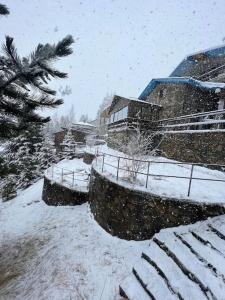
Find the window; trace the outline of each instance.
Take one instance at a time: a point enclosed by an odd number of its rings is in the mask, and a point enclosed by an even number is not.
[[[115,116],[114,112],[110,117],[110,123],[113,123],[114,121],[114,114]]]
[[[161,88],[158,94],[159,98],[162,98],[164,95],[164,90],[162,89]]]
[[[218,110],[220,110],[224,109],[224,100],[219,100],[218,105]]]
[[[127,118],[128,114],[128,108],[127,106],[118,111],[114,113],[110,116],[110,123],[116,122],[123,119]]]

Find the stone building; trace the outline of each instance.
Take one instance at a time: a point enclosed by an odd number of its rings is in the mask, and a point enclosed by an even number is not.
[[[86,142],[87,137],[95,132],[95,126],[91,124],[82,122],[72,123],[71,129],[74,139],[74,141],[78,144],[85,144]],[[55,147],[57,152],[60,152],[62,149],[61,145],[68,130],[67,128],[61,128],[63,129],[59,131],[54,134],[54,141]]]
[[[225,45],[197,52],[193,54],[187,56],[175,69],[171,74],[170,77],[193,77],[200,80],[206,81],[210,81],[225,82]]]
[[[203,51],[187,56],[176,68],[169,77],[163,78],[152,79],[140,95],[138,99],[115,96],[109,110],[110,118],[108,129],[110,140],[121,138],[125,142],[123,138],[129,136],[131,129],[140,126],[143,130],[156,131],[159,135],[164,137],[163,143],[161,143],[161,149],[168,157],[180,160],[200,162],[219,163],[225,163],[225,156],[221,150],[225,142],[225,50],[225,46],[215,48]]]
[[[110,116],[108,129],[120,128],[124,128],[124,126],[131,128],[135,126],[135,124],[139,123],[141,127],[149,126],[149,121],[158,120],[162,107],[158,104],[145,101],[135,98],[128,98],[115,95],[113,99],[112,103],[109,109],[109,114]]]
[[[151,103],[135,98],[127,98],[115,95],[109,110],[110,117],[108,127],[108,142],[110,146],[115,147],[118,145],[119,147],[124,144],[129,140],[130,136],[134,134],[138,128],[142,132],[146,132],[152,130],[152,121],[155,121],[159,119],[160,112],[162,108],[161,105]]]
[[[153,104],[161,105],[162,109],[160,115],[160,119],[177,117],[183,115],[198,113],[216,110],[224,108],[225,90],[225,83],[209,82],[205,82],[201,81],[188,77],[170,77],[166,78],[152,79],[151,81],[138,98]]]

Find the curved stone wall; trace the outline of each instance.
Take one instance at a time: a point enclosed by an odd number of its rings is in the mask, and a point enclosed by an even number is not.
[[[225,208],[219,204],[209,204],[193,202],[186,200],[179,201],[175,199],[163,198],[156,195],[129,189],[109,180],[100,174],[92,167],[91,182],[90,180],[89,198],[91,210],[97,222],[108,232],[121,238],[131,240],[129,239],[140,240],[149,239],[157,232],[163,228],[189,224],[194,222],[225,213]]]
[[[52,183],[49,179],[45,177],[44,180],[44,184],[43,189],[42,198],[47,205],[57,206],[66,205],[79,205],[84,203],[88,201],[88,192],[83,192],[75,190],[71,190],[68,188],[58,184],[55,182]]]
[[[88,152],[85,152],[83,158],[83,162],[90,165],[91,163],[92,165],[92,163],[96,156],[94,156],[96,155]]]

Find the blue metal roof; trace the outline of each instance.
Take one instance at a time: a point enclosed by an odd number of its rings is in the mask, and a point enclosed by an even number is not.
[[[194,54],[188,56],[188,57],[191,56],[198,54],[204,54],[208,56],[214,57],[216,56],[225,55],[225,45],[221,45],[223,46],[218,46],[213,48],[207,49],[199,52],[193,53]]]
[[[220,46],[208,49],[191,54],[186,57],[175,69],[170,75],[171,77],[175,77],[184,76],[187,71],[192,67],[199,63],[193,58],[197,55],[201,55],[202,54],[206,56],[211,57],[225,56],[225,45],[221,46]]]
[[[157,85],[162,84],[188,84],[193,86],[197,88],[209,90],[214,91],[217,89],[225,89],[225,83],[209,82],[207,82],[196,80],[191,77],[166,77],[168,78],[164,78],[152,79],[151,81],[144,90],[139,97],[140,100],[146,100],[147,96],[154,90]]]

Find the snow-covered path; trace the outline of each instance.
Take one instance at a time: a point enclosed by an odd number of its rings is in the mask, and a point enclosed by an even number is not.
[[[99,299],[105,300],[112,299],[120,299],[118,292],[119,283],[130,273],[136,259],[140,256],[141,252],[148,242],[123,241],[106,233],[94,220],[90,212],[88,204],[74,207],[48,207],[41,199],[43,181],[41,180],[23,192],[16,198],[6,203],[0,203],[0,299],[4,300],[13,299],[57,299]]]

